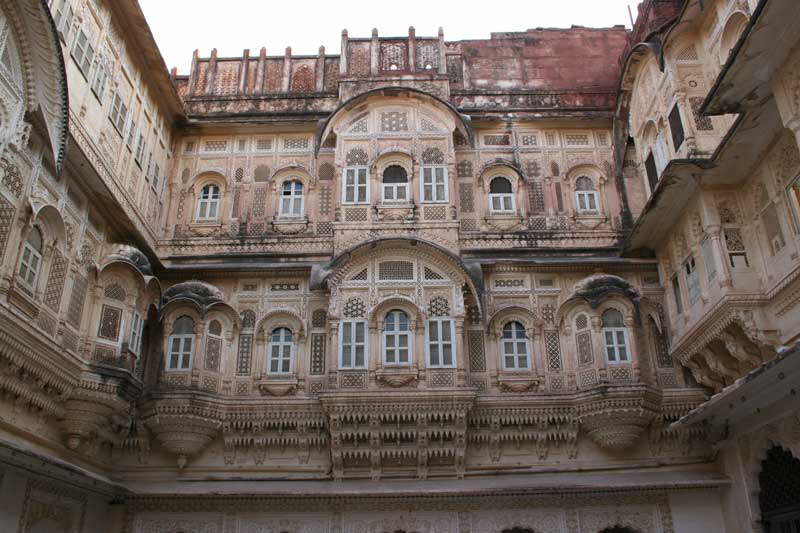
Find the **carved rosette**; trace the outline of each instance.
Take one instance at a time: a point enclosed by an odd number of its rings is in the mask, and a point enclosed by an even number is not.
[[[125,420],[129,406],[129,402],[117,395],[117,389],[116,385],[91,382],[85,381],[73,392],[65,403],[63,415],[60,421],[61,431],[69,448],[75,451],[83,443],[96,439],[114,444],[118,444],[124,436],[118,434],[119,421]]]
[[[183,468],[189,459],[202,451],[216,436],[221,426],[218,414],[214,409],[185,403],[162,400],[151,407],[151,412],[146,416],[145,423],[165,449],[176,456],[178,468]]]
[[[643,435],[653,419],[660,411],[660,397],[657,392],[641,387],[609,387],[599,391],[594,391],[578,401],[578,419],[581,430],[603,449],[622,450],[633,446]]]

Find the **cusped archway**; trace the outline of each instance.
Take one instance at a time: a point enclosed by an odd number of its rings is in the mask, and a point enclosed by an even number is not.
[[[425,125],[424,120],[434,126],[440,126],[449,133],[457,131],[467,140],[470,146],[474,146],[474,134],[469,117],[460,113],[452,104],[436,96],[418,89],[399,87],[383,87],[364,92],[351,98],[340,105],[324,120],[320,122],[315,137],[315,154],[331,135],[337,135],[356,125],[358,131],[367,131],[367,127],[359,124],[368,118],[369,112],[377,105],[388,107],[397,106],[420,109],[419,118],[420,129],[424,129],[430,127]]]

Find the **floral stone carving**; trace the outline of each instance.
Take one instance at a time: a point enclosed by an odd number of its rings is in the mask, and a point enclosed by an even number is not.
[[[150,412],[145,415],[145,423],[165,449],[177,457],[177,466],[182,469],[190,458],[202,451],[216,436],[221,426],[219,418],[214,410],[186,401],[168,401],[163,400],[154,402],[150,407]]]
[[[623,450],[630,447],[638,441],[660,409],[660,395],[644,386],[622,387],[605,387],[591,391],[578,401],[578,418],[581,430],[603,449]]]

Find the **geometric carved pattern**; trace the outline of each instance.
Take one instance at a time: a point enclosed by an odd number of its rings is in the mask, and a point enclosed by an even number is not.
[[[484,336],[482,331],[478,330],[472,330],[468,332],[468,344],[469,352],[470,370],[474,372],[481,372],[486,370],[486,366],[484,346]]]
[[[122,310],[118,308],[105,305],[103,305],[98,331],[98,337],[106,340],[117,341],[119,337],[119,329],[121,321]]]
[[[323,333],[315,333],[311,335],[311,351],[310,374],[315,375],[320,375],[324,374],[325,368],[325,339],[326,335]]]
[[[430,300],[429,305],[429,315],[433,317],[445,317],[450,315],[450,309],[448,300],[444,297],[440,296],[435,296]]]
[[[726,247],[729,252],[738,251],[745,251],[745,248],[741,234],[740,230],[733,228],[724,228],[724,234]]]
[[[579,387],[591,387],[597,383],[597,376],[594,368],[589,368],[584,370],[580,371],[579,376]]]
[[[126,298],[126,294],[124,289],[120,285],[116,284],[111,284],[105,288],[104,293],[104,297],[115,300],[119,301],[124,302]]]
[[[331,187],[321,187],[319,195],[319,214],[322,216],[328,216],[330,212],[331,204]]]
[[[87,286],[87,280],[80,276],[75,276],[67,314],[67,323],[74,327],[76,330],[80,328]]]
[[[462,177],[471,177],[473,172],[472,162],[468,160],[465,160],[458,163],[456,167],[457,171],[457,177],[461,178]]]
[[[317,309],[312,314],[312,327],[319,328],[324,328],[326,324],[327,320],[327,314],[326,310],[322,309]]]
[[[253,217],[260,218],[264,216],[266,204],[267,188],[262,186],[258,186],[260,187],[255,187],[253,194],[253,205],[252,209]]]
[[[62,296],[67,267],[67,260],[58,249],[54,249],[53,260],[43,299],[45,304],[56,313],[58,313]]]
[[[426,266],[425,268],[424,266],[424,279],[429,280],[440,280],[444,279],[443,276]]]
[[[292,75],[290,87],[292,92],[314,92],[315,88],[315,78],[314,73],[308,65],[301,65]]]
[[[451,387],[455,385],[455,377],[453,371],[447,371],[445,372],[431,372],[428,377],[428,381],[430,386]]]
[[[631,381],[631,369],[628,367],[624,367],[612,366],[610,369],[610,377],[612,381]]]
[[[256,316],[254,311],[250,310],[246,310],[241,313],[242,328],[246,329],[247,328],[252,328],[255,326]]]
[[[408,131],[408,126],[407,113],[403,112],[396,111],[392,112],[381,112],[381,131],[386,132],[393,132]]]
[[[562,369],[562,363],[561,359],[559,335],[558,331],[545,331],[545,341],[548,365],[549,370],[554,371],[558,371]]]
[[[694,120],[696,129],[698,131],[713,131],[713,124],[710,117],[706,116],[700,114],[700,109],[704,100],[704,97],[691,97],[689,98]]]
[[[410,280],[414,279],[414,264],[407,261],[384,261],[379,264],[379,280]]]
[[[446,220],[447,216],[447,206],[425,206],[424,211],[424,220]]]
[[[459,183],[459,196],[461,212],[466,213],[471,213],[474,211],[473,188],[471,183]]]
[[[16,211],[13,205],[0,195],[0,263],[2,263],[4,256],[6,246],[11,230],[12,223]]]
[[[318,173],[320,181],[321,180],[325,181],[334,180],[335,170],[334,166],[329,163],[323,163],[320,167]]]
[[[549,304],[545,304],[542,308],[542,317],[545,322],[549,324],[553,324],[555,315],[555,307]]]
[[[214,371],[218,370],[221,352],[222,340],[218,338],[208,337],[207,339],[205,359],[205,369]]]
[[[487,135],[483,137],[484,145],[491,146],[507,146],[511,144],[510,139],[510,135]]]
[[[366,373],[360,372],[355,373],[353,372],[349,372],[341,374],[341,388],[354,389],[361,389],[366,388],[367,382],[367,378]]]
[[[529,190],[529,196],[530,208],[532,213],[544,213],[544,197],[543,190],[541,182],[533,182]]]
[[[465,232],[473,232],[479,230],[477,220],[473,219],[460,219],[460,231]]]
[[[19,198],[22,192],[22,180],[19,169],[16,165],[12,163],[5,158],[1,158],[0,161],[0,172],[2,172],[2,176],[0,176],[0,182],[10,190],[15,197]]]
[[[356,297],[352,297],[345,302],[344,307],[343,316],[346,318],[360,318],[365,316],[366,310],[365,302],[361,299]]]
[[[252,344],[253,335],[247,334],[240,334],[239,339],[237,361],[237,374],[242,375],[250,374],[251,366]]]
[[[666,337],[658,328],[656,322],[651,318],[649,322],[650,329],[655,349],[656,360],[659,367],[664,368],[672,368],[674,365],[672,358],[669,354]]]
[[[346,158],[346,165],[349,166],[366,165],[368,162],[368,158],[367,154],[363,148],[358,147],[352,149],[347,153]]]
[[[423,151],[421,157],[423,164],[434,164],[439,165],[444,164],[444,154],[438,148],[432,147],[433,148],[428,148]]]
[[[380,42],[380,69],[386,71],[402,71],[407,69],[406,61],[408,56],[407,43],[403,42]]]
[[[351,208],[346,210],[345,211],[345,218],[344,216],[346,222],[367,222],[368,212],[366,208]]]
[[[416,46],[416,68],[419,70],[431,70],[436,71],[439,67],[439,45],[437,41],[417,41]]]
[[[584,365],[593,363],[593,356],[591,335],[591,331],[581,331],[576,336],[576,340],[579,364]]]

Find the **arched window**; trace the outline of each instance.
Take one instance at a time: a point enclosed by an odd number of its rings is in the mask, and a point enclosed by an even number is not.
[[[598,213],[599,209],[598,194],[595,189],[594,184],[590,178],[585,176],[582,176],[577,178],[575,185],[576,205],[578,213]]]
[[[384,353],[384,364],[391,365],[399,365],[410,364],[412,351],[411,344],[411,335],[408,315],[404,311],[398,310],[393,310],[386,315],[383,335]]]
[[[216,220],[218,216],[220,196],[220,190],[218,186],[213,184],[208,184],[202,188],[197,206],[196,219],[202,221]]]
[[[384,169],[382,181],[382,201],[387,202],[405,202],[409,201],[408,177],[404,168],[398,165],[392,165]]]
[[[303,215],[304,202],[303,185],[299,180],[291,180],[283,183],[281,193],[280,215],[284,217],[299,217]]]
[[[759,503],[765,532],[770,533],[797,532],[800,524],[800,490],[798,490],[798,481],[800,477],[800,459],[796,458],[790,451],[778,446],[772,446],[767,452],[766,458],[762,461],[759,476]]]
[[[630,361],[628,337],[627,331],[622,314],[618,311],[614,309],[608,309],[602,315],[602,328],[606,351],[607,361],[610,363],[626,363]]]
[[[292,332],[287,328],[282,327],[272,330],[268,352],[269,356],[268,367],[268,373],[273,374],[287,374],[291,372],[292,362],[293,338]]]
[[[530,368],[528,353],[528,339],[523,325],[517,321],[513,321],[506,324],[503,329],[501,349],[503,358],[503,367],[507,370],[517,370]]]
[[[38,277],[41,267],[43,247],[43,238],[42,234],[38,228],[34,227],[30,231],[24,244],[20,261],[18,274],[21,281],[25,285],[31,290],[35,290]]]
[[[175,321],[168,343],[168,355],[166,363],[166,370],[190,370],[192,366],[192,360],[194,340],[194,322],[189,316],[182,316]]]
[[[489,189],[490,207],[490,212],[501,213],[515,213],[515,205],[511,182],[506,177],[496,177],[491,180]]]

